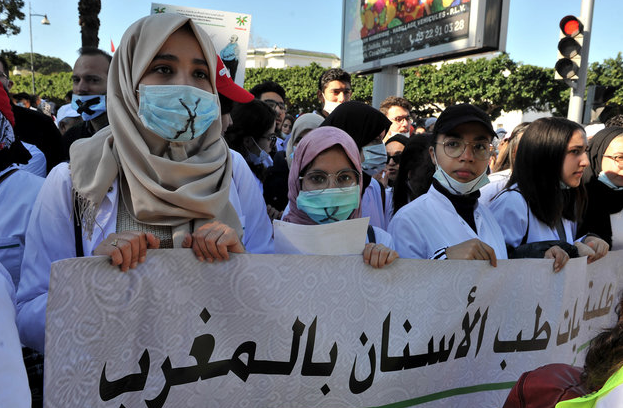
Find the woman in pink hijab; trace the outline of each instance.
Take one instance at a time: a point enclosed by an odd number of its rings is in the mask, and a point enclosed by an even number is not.
[[[328,126],[315,129],[306,135],[300,142],[294,155],[289,175],[288,184],[289,213],[284,216],[284,221],[299,224],[310,225],[331,223],[361,217],[362,168],[359,150],[353,139],[345,132],[337,128]],[[363,255],[365,263],[378,269],[390,263],[399,256],[393,248],[393,241],[390,235],[381,229],[369,226],[367,240]]]

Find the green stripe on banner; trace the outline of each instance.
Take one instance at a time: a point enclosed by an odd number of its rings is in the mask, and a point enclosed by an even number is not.
[[[437,400],[444,399],[449,397],[487,391],[491,391],[507,389],[511,389],[516,383],[516,381],[512,381],[510,382],[494,383],[477,385],[468,387],[464,387],[447,390],[436,393],[423,396],[408,400],[371,408],[403,408],[410,407]]]
[[[11,244],[13,245],[1,246],[0,245],[0,250],[5,249],[14,248],[19,247],[19,244]]]

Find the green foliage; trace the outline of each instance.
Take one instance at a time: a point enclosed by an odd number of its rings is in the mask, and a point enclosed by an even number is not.
[[[601,64],[596,62],[591,65],[588,73],[587,84],[592,85],[614,86],[614,87],[618,88],[615,92],[613,97],[608,101],[608,105],[614,105],[623,106],[623,58],[620,51],[617,56],[617,57],[604,60]]]
[[[65,72],[61,73],[56,73],[48,75],[35,74],[35,81],[36,91],[38,95],[47,100],[55,101],[58,104],[63,104],[65,94],[72,89],[71,72]],[[13,88],[11,90],[12,93],[26,92],[30,94],[32,93],[32,79],[30,75],[16,75],[10,77],[14,84]]]
[[[7,36],[20,34],[21,28],[15,24],[15,20],[24,20],[25,16],[21,10],[24,5],[24,0],[0,0],[0,35],[5,35]]]
[[[555,114],[565,114],[568,97],[566,86],[553,79],[553,70],[527,65],[519,65],[511,60],[506,53],[491,59],[482,58],[473,60],[468,60],[464,63],[444,63],[438,68],[431,65],[424,65],[402,70],[405,80],[404,96],[414,104],[415,111],[422,117],[440,113],[444,106],[460,103],[471,103],[483,109],[494,119],[500,116],[502,110],[508,112],[514,110],[543,110],[552,109]]]
[[[37,53],[33,53],[33,60],[34,70],[36,73],[40,73],[46,75],[59,72],[71,72],[72,68],[71,66],[59,58],[42,55]],[[16,65],[29,70],[30,70],[30,53],[23,53],[16,55],[21,59],[26,62]]]

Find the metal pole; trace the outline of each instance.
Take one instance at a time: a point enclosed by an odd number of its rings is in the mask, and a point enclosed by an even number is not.
[[[592,29],[592,20],[593,16],[594,0],[582,0],[580,19],[584,26],[582,50],[581,51],[581,61],[576,88],[571,88],[571,93],[567,118],[581,124],[582,120],[585,87],[586,88],[588,66],[589,60],[589,54],[590,40]]]
[[[32,92],[33,96],[36,93],[35,86],[34,60],[33,59],[33,48],[32,27],[32,15],[31,4],[29,1],[29,20],[30,42],[30,50],[31,48],[30,55],[31,74],[32,76]]]

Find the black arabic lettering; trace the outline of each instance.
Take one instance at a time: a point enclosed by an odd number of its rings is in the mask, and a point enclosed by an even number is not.
[[[405,351],[402,356],[398,357],[388,355],[391,311],[387,316],[383,323],[382,336],[381,353],[380,372],[386,372],[399,371],[403,369],[405,364],[405,355],[409,355],[409,345],[407,344],[405,348]]]
[[[481,316],[480,309],[478,309],[474,315],[474,318],[470,325],[469,312],[466,312],[462,324],[462,328],[464,332],[464,336],[457,348],[455,359],[462,358],[468,354],[471,343],[471,334],[479,320],[480,322]],[[484,328],[488,314],[488,307],[482,316],[482,320],[480,326],[477,346],[475,355],[478,355],[484,333]]]
[[[542,310],[538,304],[535,311],[536,316],[535,321],[533,337],[528,340],[522,340],[522,329],[518,333],[515,341],[505,341],[499,339],[499,329],[498,329],[494,343],[494,352],[498,353],[520,351],[518,352],[529,351],[533,351],[546,349],[548,344],[551,333],[551,329],[549,324],[546,320],[543,325],[539,327],[539,323]],[[539,339],[542,333],[545,333],[545,338]]]
[[[140,373],[134,374],[130,374],[120,379],[112,381],[108,381],[106,377],[106,362],[104,365],[100,378],[100,385],[99,390],[101,401],[108,401],[122,394],[130,392],[143,391],[148,375],[150,363],[150,359],[148,351],[144,350],[138,363],[140,369]]]
[[[304,358],[301,373],[302,376],[330,376],[335,366],[338,354],[337,343],[334,342],[329,354],[330,358],[330,362],[313,362],[312,360],[315,343],[315,339],[317,320],[317,315],[313,321],[308,330],[307,340],[304,354]]]
[[[359,394],[365,391],[370,388],[373,383],[376,367],[376,357],[375,348],[373,344],[369,349],[368,355],[370,366],[370,373],[364,380],[360,381],[356,378],[356,374],[355,374],[357,363],[357,357],[355,357],[349,381],[349,387],[350,391],[354,394]],[[361,343],[365,346],[367,342],[367,338],[363,332],[360,338]]]

